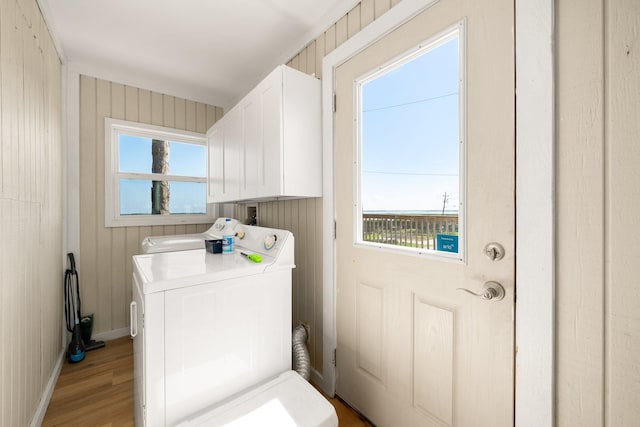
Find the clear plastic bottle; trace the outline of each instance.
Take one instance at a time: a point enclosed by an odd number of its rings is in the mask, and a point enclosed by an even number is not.
[[[223,232],[223,254],[233,254],[234,250],[235,242],[235,233],[233,229],[231,218],[226,218],[225,222],[225,226]]]

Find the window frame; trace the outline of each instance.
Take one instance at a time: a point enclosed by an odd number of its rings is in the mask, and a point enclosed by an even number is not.
[[[105,117],[105,227],[148,226],[210,223],[214,221],[215,205],[206,202],[206,191],[205,195],[206,213],[201,214],[149,215],[120,215],[120,179],[157,180],[158,174],[122,172],[119,171],[119,135],[123,134],[197,145],[205,147],[206,175],[202,177],[175,175],[161,175],[168,181],[195,182],[202,182],[208,185],[208,148],[206,134],[111,118]]]
[[[467,91],[466,78],[467,74],[466,63],[466,20],[462,20],[427,39],[413,48],[408,50],[356,79],[353,86],[354,112],[357,124],[354,128],[356,144],[354,144],[354,198],[353,220],[354,225],[353,245],[362,248],[403,255],[409,255],[454,262],[466,264],[467,214],[466,210],[467,200],[467,142],[466,101]],[[362,137],[363,133],[362,124],[362,88],[365,84],[386,73],[411,61],[417,57],[439,47],[457,37],[459,49],[458,56],[459,88],[458,102],[459,116],[459,202],[458,225],[458,252],[454,253],[429,249],[415,248],[374,242],[366,241],[362,238],[363,234],[362,181]]]

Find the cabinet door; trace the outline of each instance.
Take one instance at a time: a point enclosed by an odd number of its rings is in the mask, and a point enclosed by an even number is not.
[[[283,168],[282,163],[283,159],[282,154],[282,71],[280,67],[264,80],[257,89],[261,103],[260,114],[261,129],[262,137],[261,141],[262,159],[262,173],[258,180],[258,192],[264,196],[282,196]]]
[[[224,121],[219,121],[207,131],[208,153],[208,172],[207,203],[217,202],[222,194],[223,190],[223,155],[224,125]]]
[[[240,109],[234,108],[212,127],[207,133],[209,149],[209,159],[208,202],[226,202],[239,199],[242,153],[242,118]]]
[[[287,67],[283,69],[282,90],[282,138],[281,158],[282,164],[282,195],[287,196],[318,197],[322,196],[322,164],[321,113],[321,86],[320,81],[296,70]]]
[[[264,155],[261,116],[261,102],[260,97],[253,92],[243,100],[241,107],[242,112],[243,146],[243,163],[242,167],[243,173],[240,179],[240,198],[247,199],[259,197],[260,184],[264,179]]]
[[[243,148],[242,137],[242,120],[241,109],[235,108],[227,113],[224,128],[224,134],[222,148],[222,187],[220,197],[218,201],[231,201],[239,199],[240,187],[240,178],[243,174],[242,161]]]

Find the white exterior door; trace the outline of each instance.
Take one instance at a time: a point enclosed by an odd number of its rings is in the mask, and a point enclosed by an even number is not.
[[[497,427],[513,425],[514,413],[514,220],[514,6],[511,0],[443,0],[436,3],[336,68],[335,158],[336,248],[337,291],[336,298],[337,350],[336,393],[379,426],[442,426]],[[449,209],[447,192],[443,193],[441,217],[457,218],[457,225],[422,225],[423,215],[414,211],[409,221],[401,221],[407,213],[381,219],[385,226],[372,233],[362,221],[369,200],[363,200],[374,185],[364,177],[368,172],[381,174],[389,182],[395,175],[412,174],[397,164],[395,154],[389,154],[384,171],[369,171],[366,164],[367,130],[362,128],[365,121],[363,88],[397,61],[405,61],[408,52],[435,51],[444,41],[454,40],[459,50],[459,92],[438,94],[436,81],[433,97],[422,97],[414,103],[447,97],[457,99],[460,147],[456,173],[440,175],[454,176],[460,186],[456,209]],[[485,299],[457,288],[464,288],[481,295],[486,282],[498,282],[505,290],[504,298]],[[505,249],[503,259],[491,260],[485,246],[495,241]],[[428,163],[431,155],[418,149],[406,151],[406,164],[420,164],[414,159],[422,155]],[[396,137],[385,142],[388,154],[402,146]],[[378,106],[380,111],[401,105],[391,100]],[[446,246],[448,237],[455,239],[457,247]],[[406,98],[402,106],[415,101]],[[438,157],[438,149],[429,152]]]

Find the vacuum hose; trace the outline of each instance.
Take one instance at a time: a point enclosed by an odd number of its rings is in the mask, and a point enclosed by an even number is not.
[[[301,324],[294,328],[292,335],[293,366],[295,371],[306,380],[308,381],[310,377],[310,356],[305,344],[307,337],[307,329]]]

